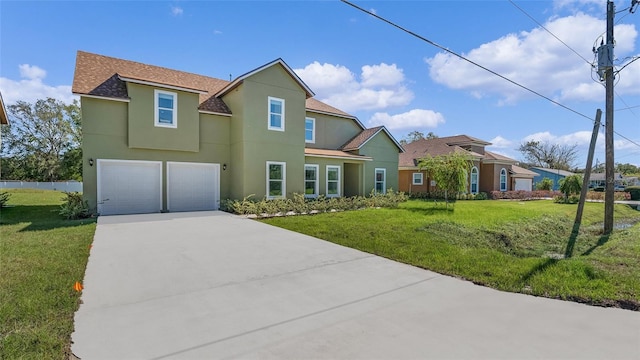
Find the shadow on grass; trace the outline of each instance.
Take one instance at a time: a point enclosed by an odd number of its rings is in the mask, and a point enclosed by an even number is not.
[[[75,220],[65,220],[59,213],[60,209],[60,205],[19,205],[15,206],[11,206],[1,209],[0,225],[29,224],[20,230],[20,232],[27,231],[35,231],[48,230],[58,228],[73,227],[92,223],[96,222],[96,218],[91,218]]]
[[[542,273],[560,261],[559,259],[549,258],[544,261],[540,263],[539,263],[535,266],[526,274],[521,278],[521,282],[526,284],[533,277],[538,274]]]
[[[582,252],[582,256],[586,256],[589,255],[595,250],[599,247],[607,243],[610,237],[610,234],[606,235],[603,235],[601,236],[596,244],[587,250],[583,253]]]
[[[431,204],[427,206],[406,206],[402,209],[412,212],[417,213],[424,215],[432,215],[446,213],[453,213],[455,208],[453,203],[450,202],[448,206],[449,207],[445,206],[444,202],[439,202],[429,201],[427,202]]]
[[[574,246],[575,248],[575,243],[579,234],[580,223],[574,223],[571,234],[566,247],[564,256],[565,258],[569,258],[573,256]]]

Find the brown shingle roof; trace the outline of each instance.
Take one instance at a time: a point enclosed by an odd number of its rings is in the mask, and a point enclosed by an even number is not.
[[[73,93],[81,95],[89,95],[121,99],[128,99],[128,95],[126,85],[122,78],[131,79],[193,90],[201,92],[199,110],[230,114],[230,110],[221,98],[214,95],[232,83],[229,81],[167,68],[80,51],[77,52],[75,73],[72,88]],[[306,101],[306,108],[311,111],[317,111],[347,117],[353,119],[364,129],[363,125],[352,115],[309,97]],[[270,64],[282,61],[278,59]]]
[[[73,93],[84,95],[90,95],[124,99],[128,99],[125,83],[121,78],[133,79],[176,87],[201,91],[199,109],[202,110],[223,113],[232,113],[221,99],[213,97],[215,93],[226,85],[228,81],[147,64],[79,51],[77,55],[75,73],[72,88]]]
[[[529,170],[516,165],[512,165],[511,167],[512,173],[514,177],[521,177],[532,178],[538,175],[540,175],[539,174]]]
[[[479,145],[487,145],[491,143],[465,135],[459,135],[450,137],[442,137],[430,139],[423,139],[404,145],[405,152],[400,154],[399,167],[415,167],[420,159],[426,156],[440,156],[449,154],[453,152],[463,152],[477,158],[483,160],[502,161],[516,164],[515,160],[498,154],[487,151],[483,155],[470,151],[464,149],[458,145],[468,144],[472,142]]]
[[[321,112],[339,115],[341,115],[345,117],[354,118],[354,116],[347,113],[317,100],[313,98],[307,98],[306,101],[306,107],[308,110]]]
[[[386,129],[383,125],[369,129],[365,129],[344,144],[340,149],[346,151],[351,151],[359,149],[371,139],[381,131],[385,132],[389,139],[393,141],[400,151],[400,152],[404,152],[404,149]]]
[[[337,158],[358,159],[361,160],[373,160],[370,156],[357,155],[339,150],[323,149],[311,148],[305,148],[305,155],[308,156],[326,157]]]

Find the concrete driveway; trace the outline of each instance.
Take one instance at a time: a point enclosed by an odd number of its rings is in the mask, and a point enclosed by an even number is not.
[[[184,359],[254,358],[278,359],[541,359],[640,359],[640,313],[617,309],[609,309],[497,291],[413,267],[222,212],[200,212],[100,217],[84,281],[83,302],[75,316],[72,352],[81,359]]]

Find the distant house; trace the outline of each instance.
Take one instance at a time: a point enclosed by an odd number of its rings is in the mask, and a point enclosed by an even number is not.
[[[535,190],[537,184],[539,183],[545,178],[552,180],[553,184],[552,190],[559,190],[560,185],[559,184],[561,180],[569,176],[574,175],[574,173],[568,171],[555,169],[546,168],[538,167],[531,167],[531,170],[539,174],[533,178],[533,186]]]
[[[532,191],[533,178],[538,174],[517,165],[517,161],[505,156],[485,150],[492,143],[466,135],[452,136],[418,140],[404,146],[405,152],[400,154],[399,167],[399,190],[408,193],[427,193],[436,189],[437,185],[429,177],[428,172],[419,168],[418,164],[421,159],[427,156],[438,156],[445,155],[455,152],[462,152],[468,154],[472,160],[472,168],[469,175],[467,192],[473,194],[482,192],[521,190]]]
[[[385,127],[367,128],[354,116],[314,99],[312,91],[281,58],[250,71],[231,81],[79,51],[77,57],[72,91],[81,97],[83,141],[83,196],[101,215],[171,211],[216,210],[222,198],[240,199],[252,195],[257,199],[287,198],[296,193],[311,198],[320,196],[333,197],[361,195],[398,188],[398,155],[403,149]]]
[[[2,96],[1,92],[0,94],[0,126],[5,126],[9,124],[8,118],[4,102]],[[1,132],[0,133],[0,148],[2,143]],[[0,174],[0,179],[1,177],[1,172]]]
[[[606,188],[606,173],[592,173],[589,179],[589,183],[588,187],[591,189],[600,188]],[[626,184],[624,176],[620,173],[614,173],[614,188],[617,190],[622,190]]]

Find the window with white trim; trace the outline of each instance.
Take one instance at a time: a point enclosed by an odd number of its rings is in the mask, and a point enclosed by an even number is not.
[[[507,191],[507,173],[505,168],[502,168],[500,172],[500,191]]]
[[[306,119],[305,117],[305,142],[308,143],[315,143],[315,118],[311,118],[307,117]]]
[[[286,191],[286,162],[281,162],[267,161],[266,166],[266,195],[268,199],[280,198],[285,197]]]
[[[477,167],[473,166],[471,170],[470,185],[470,190],[471,194],[475,194],[474,195],[478,193],[478,171]]]
[[[285,100],[283,99],[272,97],[268,97],[268,130],[285,131]]]
[[[154,124],[158,127],[164,127],[177,128],[177,94],[178,93],[155,89],[154,92]]]
[[[376,168],[375,171],[375,192],[378,194],[385,194],[386,192],[386,169],[384,168]]]
[[[412,176],[412,184],[415,185],[423,185],[423,173],[413,173]]]
[[[338,166],[327,165],[326,170],[326,197],[340,197],[340,167]]]
[[[305,197],[310,198],[314,198],[318,196],[318,183],[319,165],[313,164],[305,164]]]

